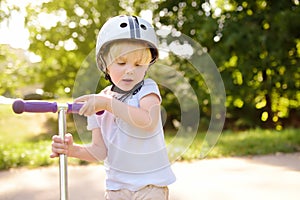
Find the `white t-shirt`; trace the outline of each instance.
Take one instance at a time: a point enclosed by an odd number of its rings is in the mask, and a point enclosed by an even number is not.
[[[93,115],[88,118],[88,124],[87,129],[90,130],[97,128],[101,129],[102,135],[108,151],[107,157],[105,160],[106,172],[107,176],[106,181],[106,188],[110,190],[129,189],[127,190],[135,191],[149,184],[160,186],[166,186],[174,182],[176,178],[171,169],[164,140],[164,134],[161,120],[154,132],[148,132],[136,127],[132,126],[121,119],[116,117],[111,113],[106,111],[101,115]],[[139,107],[139,100],[149,94],[154,93],[161,99],[160,93],[156,83],[151,79],[145,79],[144,84],[138,93],[127,98],[125,101],[128,105]],[[111,85],[103,90],[115,97],[122,95],[111,91]]]

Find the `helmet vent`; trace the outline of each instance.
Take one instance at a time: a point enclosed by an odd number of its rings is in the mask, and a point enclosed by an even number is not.
[[[143,30],[147,30],[147,27],[143,24],[140,25],[140,26]]]
[[[121,22],[120,27],[123,28],[127,27],[127,23],[122,23]]]

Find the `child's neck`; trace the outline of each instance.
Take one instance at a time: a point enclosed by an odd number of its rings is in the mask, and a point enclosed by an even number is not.
[[[116,92],[120,94],[124,94],[118,99],[122,101],[123,101],[129,97],[129,96],[134,95],[139,92],[142,87],[144,83],[144,80],[142,80],[142,81],[135,85],[131,90],[127,91],[125,91],[121,89],[114,84],[113,85],[111,91]]]

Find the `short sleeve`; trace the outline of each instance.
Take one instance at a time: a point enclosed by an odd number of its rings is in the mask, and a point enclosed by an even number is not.
[[[154,93],[155,94],[159,97],[160,101],[162,101],[162,100],[159,89],[156,83],[156,82],[151,79],[145,79],[144,84],[142,88],[137,94],[139,95],[138,99],[140,99],[147,95]]]
[[[87,130],[91,131],[92,130],[99,127],[98,121],[96,115],[97,114],[93,114],[93,115],[87,117]]]

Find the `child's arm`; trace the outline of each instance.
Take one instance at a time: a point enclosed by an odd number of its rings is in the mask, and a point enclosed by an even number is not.
[[[140,100],[140,107],[134,107],[122,102],[118,100],[101,94],[97,95],[86,95],[75,99],[75,102],[80,102],[84,101],[86,102],[79,112],[79,114],[88,116],[93,114],[101,110],[106,110],[112,113],[116,116],[122,119],[128,123],[134,126],[139,127],[145,130],[151,131],[156,128],[159,120],[160,110],[160,99],[156,94],[152,93],[147,95]]]
[[[157,127],[157,124],[159,120],[160,110],[160,100],[158,96],[156,94],[152,93],[144,97],[140,100],[140,108],[136,107],[130,106],[122,102],[115,99],[113,100],[111,105],[112,105],[109,109],[109,111],[113,113],[114,115],[135,126],[141,128],[145,130],[151,131]]]
[[[71,134],[66,134],[65,137],[65,141],[63,142],[59,136],[55,135],[52,139],[52,153],[50,156],[51,158],[58,157],[60,153],[61,154],[65,154],[70,157],[74,157],[82,160],[91,161],[89,162],[97,161],[101,161],[105,159],[107,154],[107,150],[103,140],[101,132],[99,128],[97,128],[92,130],[92,143],[89,145],[78,145],[73,143],[73,138]]]

